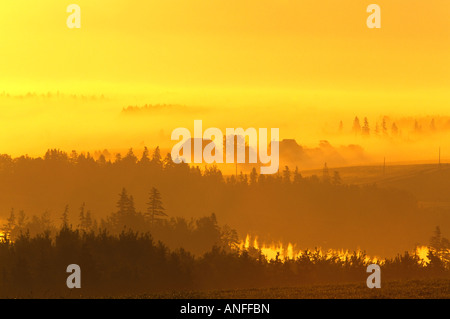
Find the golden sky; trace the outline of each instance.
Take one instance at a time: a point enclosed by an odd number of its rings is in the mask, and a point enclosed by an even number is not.
[[[102,145],[108,137],[111,122],[123,106],[150,103],[173,103],[237,111],[245,121],[240,126],[285,126],[289,136],[302,133],[292,129],[292,117],[303,117],[304,126],[310,125],[311,119],[328,111],[329,121],[358,114],[378,116],[383,112],[391,114],[448,114],[450,78],[450,0],[376,0],[381,8],[381,29],[368,29],[366,25],[368,1],[354,0],[149,0],[105,0],[41,1],[17,0],[0,2],[0,92],[20,95],[28,92],[103,95],[110,97],[109,103],[76,103],[64,101],[48,103],[31,99],[23,103],[0,98],[0,123],[3,127],[3,152],[24,152],[34,146],[36,152],[51,146],[72,147],[93,147],[94,142]],[[71,2],[81,6],[81,29],[68,29],[66,8]],[[236,125],[236,113],[224,112],[222,125]],[[135,136],[124,140],[124,144],[146,138]],[[59,123],[77,119],[78,126]],[[27,140],[23,137],[38,134],[39,140]],[[58,129],[66,129],[65,133],[53,138]],[[169,131],[173,128],[168,124],[160,129]]]

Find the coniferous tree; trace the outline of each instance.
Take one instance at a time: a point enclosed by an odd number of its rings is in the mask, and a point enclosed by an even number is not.
[[[152,189],[150,193],[149,202],[146,204],[148,205],[147,214],[150,218],[151,223],[153,226],[155,222],[162,219],[162,218],[167,217],[167,215],[163,206],[161,195],[158,190],[154,187],[152,187]]]
[[[434,236],[430,239],[430,246],[429,248],[432,252],[434,256],[438,257],[441,261],[450,262],[450,242],[447,238],[443,237],[439,226],[437,226],[434,232]]]
[[[439,226],[437,226],[432,237],[431,236],[430,243],[428,249],[428,253],[427,257],[429,261],[427,268],[437,270],[442,270],[450,267],[450,242],[447,238],[443,237]]]
[[[86,231],[90,231],[92,228],[93,224],[91,214],[92,213],[88,210],[86,213],[85,220],[85,227]]]
[[[20,210],[17,217],[17,223],[18,233],[22,232],[25,230],[25,226],[27,222],[28,219],[23,210]]]
[[[63,228],[67,228],[69,227],[68,218],[68,207],[70,206],[66,205],[61,219],[62,219],[62,226]]]
[[[162,167],[162,159],[160,151],[159,146],[157,146],[154,151],[153,154],[151,162],[158,167]]]
[[[352,130],[355,135],[359,134],[360,132],[361,134],[361,127],[360,122],[358,117],[355,117],[353,124]]]
[[[257,183],[258,175],[255,167],[253,167],[251,172],[250,175],[250,185],[255,185]]]
[[[135,229],[138,227],[142,226],[142,222],[139,218],[140,214],[137,213],[134,205],[134,201],[133,196],[127,194],[125,187],[119,195],[119,199],[116,206],[117,206],[118,210],[115,214],[113,214],[110,220],[115,231],[117,232],[123,230],[124,228]]]
[[[333,184],[338,185],[342,184],[342,180],[338,171],[334,171],[332,182]]]
[[[79,221],[79,227],[81,230],[85,230],[85,204],[84,202],[80,208]]]
[[[387,136],[388,135],[387,122],[387,118],[388,117],[384,116],[382,122],[382,132],[384,136]]]
[[[398,134],[398,128],[395,122],[392,124],[391,131],[391,132],[393,136],[397,136]]]
[[[119,216],[120,215],[124,215],[128,211],[129,201],[126,189],[124,187],[119,195],[119,199],[116,206],[118,209]]]
[[[124,161],[130,164],[135,164],[137,161],[137,157],[135,156],[132,148],[130,148],[128,152],[124,158],[123,157],[123,161]]]
[[[127,206],[126,208],[126,212],[128,216],[132,216],[136,214],[136,211],[134,203],[134,199],[132,195],[131,194],[128,198]]]
[[[150,163],[149,152],[147,147],[145,145],[142,155],[141,160],[140,158],[139,163],[144,164],[146,164]]]
[[[365,135],[369,135],[370,133],[370,129],[367,117],[364,118],[364,123],[362,129],[362,134]]]
[[[294,172],[294,175],[293,180],[294,184],[299,184],[301,181],[303,177],[302,176],[298,169],[297,165]]]
[[[420,133],[421,131],[421,127],[418,122],[419,121],[415,120],[414,127],[414,132],[416,133]]]
[[[283,171],[283,181],[286,183],[290,183],[291,179],[291,174],[290,170],[288,166],[285,166],[285,169]]]
[[[98,159],[97,162],[99,164],[101,165],[99,166],[104,166],[106,163],[106,159],[104,155],[105,154],[101,154]]]
[[[247,174],[244,174],[241,170],[239,177],[238,182],[239,180],[239,183],[246,185],[248,184],[248,179]]]
[[[78,155],[76,151],[77,150],[72,150],[71,154],[70,155],[69,160],[72,164],[76,164],[78,159]]]
[[[174,168],[176,164],[173,162],[172,157],[170,153],[167,153],[167,154],[163,161],[163,165],[164,169],[167,169]]]
[[[433,117],[430,123],[430,130],[434,132],[435,131],[436,131],[435,119]]]

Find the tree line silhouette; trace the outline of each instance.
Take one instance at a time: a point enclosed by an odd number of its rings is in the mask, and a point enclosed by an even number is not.
[[[438,117],[437,120],[433,117],[429,117],[416,119],[408,118],[400,118],[401,125],[395,121],[391,120],[388,116],[384,116],[375,122],[375,125],[370,125],[368,118],[366,117],[360,119],[357,115],[354,117],[351,127],[351,132],[356,135],[360,135],[368,137],[369,135],[380,137],[395,137],[400,136],[404,133],[422,134],[427,133],[432,134],[449,130],[450,124],[450,120],[446,117]],[[339,133],[344,133],[345,129],[342,119],[339,123],[338,130]]]
[[[109,234],[106,230],[88,231],[73,228],[65,223],[64,218],[62,225],[53,239],[47,231],[32,237],[27,233],[21,233],[14,242],[4,238],[0,243],[0,297],[38,298],[61,297],[134,297],[149,293],[204,289],[225,289],[294,286],[305,284],[349,282],[353,281],[364,282],[367,276],[365,269],[372,261],[366,259],[365,253],[354,253],[344,259],[337,255],[325,256],[318,250],[306,250],[298,257],[282,261],[277,258],[269,260],[257,249],[253,248],[242,250],[225,245],[216,245],[198,258],[184,249],[171,250],[160,241],[156,242],[150,233],[139,233],[127,228],[115,235]],[[430,261],[426,264],[415,254],[405,253],[394,258],[383,260],[382,265],[383,280],[450,278],[449,241],[441,236],[439,228],[431,239],[428,257]],[[70,290],[66,286],[66,267],[74,262],[81,267],[81,289]]]
[[[22,210],[11,210],[3,229],[6,234],[0,241],[0,297],[123,296],[143,293],[187,289],[217,289],[286,286],[314,283],[364,281],[366,277],[365,268],[369,262],[364,254],[356,253],[343,259],[339,255],[325,256],[318,250],[304,250],[300,256],[292,260],[268,259],[256,248],[240,249],[237,231],[227,225],[219,226],[216,213],[196,217],[189,201],[202,213],[214,207],[224,216],[227,211],[218,209],[225,206],[241,224],[270,225],[265,229],[286,231],[285,226],[301,217],[308,228],[313,225],[321,227],[320,237],[326,237],[327,232],[345,232],[345,222],[353,231],[361,248],[371,236],[370,229],[356,229],[367,222],[370,228],[381,227],[389,222],[384,215],[393,215],[392,219],[407,225],[417,208],[415,200],[409,193],[370,186],[345,185],[338,173],[331,174],[326,164],[320,176],[303,177],[298,169],[285,168],[277,175],[261,176],[254,170],[248,175],[243,173],[225,177],[214,165],[203,169],[173,163],[168,156],[163,160],[157,147],[150,158],[146,149],[139,160],[130,149],[126,157],[117,156],[114,162],[100,158],[95,160],[88,154],[72,155],[56,150],[50,150],[43,159],[1,157],[0,174],[13,184],[20,175],[32,179],[37,176],[43,177],[36,185],[49,185],[53,191],[62,186],[67,192],[68,186],[79,182],[98,198],[101,186],[108,187],[109,178],[121,180],[121,176],[145,190],[144,196],[135,197],[124,187],[117,197],[116,190],[111,212],[106,214],[91,213],[90,205],[83,203],[75,214],[67,204],[59,215],[60,226],[55,225],[55,216],[47,212],[29,215]],[[383,279],[392,279],[449,277],[449,241],[437,230],[430,243],[429,264],[424,265],[417,254],[406,253],[383,261]],[[67,264],[78,263],[82,270],[82,290],[69,290],[65,285]],[[384,232],[384,237],[398,241],[401,234]],[[175,217],[182,208],[187,209],[191,218]],[[146,203],[142,208],[137,208],[135,198]],[[171,206],[172,201],[180,201],[178,210]],[[62,192],[50,196],[55,199],[68,193]],[[214,205],[201,209],[209,199]],[[147,184],[159,186],[142,186],[142,174]],[[310,235],[304,227],[301,234],[306,237]],[[166,184],[167,193],[158,189]],[[302,224],[294,224],[292,229],[298,229]],[[374,213],[384,217],[373,219]],[[173,191],[177,197],[166,196]],[[95,186],[97,178],[102,182]],[[307,243],[311,247],[319,245]]]
[[[134,204],[133,195],[128,195],[127,190],[123,187],[116,204],[117,210],[104,218],[97,220],[86,207],[84,202],[79,210],[78,223],[73,224],[69,222],[69,206],[66,205],[60,219],[62,229],[75,229],[83,233],[93,233],[98,234],[104,232],[113,235],[118,235],[125,231],[131,231],[141,233],[151,232],[154,238],[159,241],[163,241],[171,248],[181,248],[189,250],[191,253],[199,255],[204,253],[214,246],[233,248],[239,244],[237,232],[227,225],[219,226],[215,213],[208,216],[189,220],[181,217],[169,217],[165,212],[160,192],[153,187],[149,195],[148,207],[146,212],[137,211]],[[44,234],[53,240],[57,235],[58,228],[46,212],[39,216],[34,215],[29,218],[22,210],[16,215],[13,208],[4,225],[0,229],[3,235],[0,239],[6,242],[14,242],[24,236],[35,237]]]
[[[177,243],[188,243],[180,233],[190,233],[187,229],[197,229],[197,222],[213,214],[225,224],[230,225],[240,234],[252,233],[267,241],[274,240],[300,243],[305,247],[314,247],[355,249],[362,246],[372,255],[390,256],[426,240],[428,231],[437,224],[448,224],[448,215],[420,209],[414,196],[405,191],[378,187],[374,185],[347,185],[338,172],[325,165],[321,175],[303,176],[298,168],[282,167],[277,175],[259,175],[255,168],[248,174],[243,172],[226,176],[215,166],[197,167],[173,163],[169,153],[163,158],[157,146],[152,152],[146,148],[138,157],[131,148],[124,157],[120,154],[112,155],[105,150],[95,158],[88,153],[66,153],[56,149],[50,150],[41,158],[25,156],[14,158],[8,155],[0,155],[0,211],[2,219],[8,218],[8,214],[14,206],[17,224],[26,224],[31,236],[41,233],[53,219],[60,218],[62,209],[67,205],[68,223],[76,226],[80,224],[82,230],[101,227],[114,234],[119,233],[125,225],[142,232],[149,231],[153,222],[152,235],[174,249],[179,247]],[[154,188],[163,196],[159,199],[155,193],[152,209],[149,205],[150,195]],[[199,248],[189,247],[195,253],[203,253],[211,247],[198,244]],[[122,188],[126,189],[121,202],[117,204],[117,194]],[[162,218],[166,223],[154,223]],[[165,204],[162,211],[160,200]],[[78,214],[83,215],[82,222]]]

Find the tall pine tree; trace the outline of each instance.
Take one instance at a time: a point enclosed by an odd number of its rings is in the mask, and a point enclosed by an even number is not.
[[[158,190],[154,187],[153,187],[150,193],[149,202],[147,203],[148,205],[147,214],[150,218],[152,227],[154,225],[155,221],[161,220],[162,218],[167,217],[167,215],[163,206],[161,195]]]

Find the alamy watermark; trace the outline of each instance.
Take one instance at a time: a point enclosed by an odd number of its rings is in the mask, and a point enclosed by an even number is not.
[[[65,11],[70,14],[66,21],[67,27],[70,29],[77,29],[81,28],[81,9],[79,5],[75,4],[70,4]],[[381,10],[379,5],[375,4],[371,4],[367,7],[366,12],[371,13],[367,19],[366,24],[369,29],[377,28],[381,28]]]
[[[186,128],[178,128],[174,129],[171,135],[171,140],[178,140],[179,142],[173,146],[171,153],[172,160],[176,163],[204,163],[238,163],[254,163],[269,164],[266,166],[261,166],[260,171],[261,174],[273,174],[279,171],[279,128],[271,128],[270,133],[271,136],[270,145],[268,141],[268,128],[262,128],[257,129],[253,128],[226,128],[225,136],[219,128],[208,128],[203,132],[202,120],[194,120],[194,133],[192,138],[191,132]]]
[[[68,273],[72,273],[68,277],[66,281],[66,284],[69,289],[77,288],[81,288],[81,269],[79,265],[75,264],[70,264],[69,266],[68,264],[66,271]]]
[[[372,274],[367,277],[366,283],[367,287],[371,289],[374,288],[381,288],[381,269],[379,265],[377,264],[371,264],[367,266],[366,272]]]

